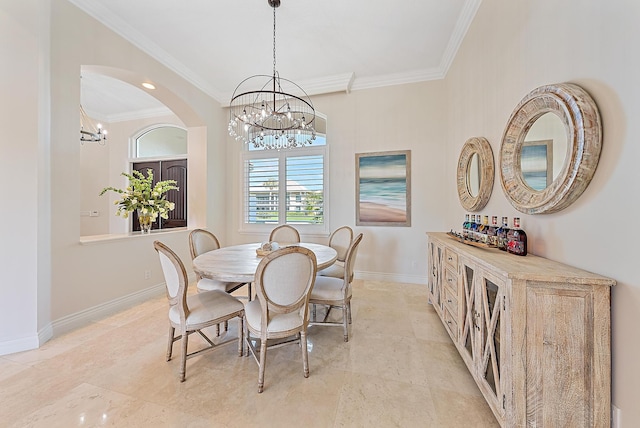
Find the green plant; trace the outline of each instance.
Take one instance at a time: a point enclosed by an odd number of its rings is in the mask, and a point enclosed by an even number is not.
[[[136,170],[132,171],[132,174],[124,173],[120,173],[129,179],[129,186],[125,189],[120,189],[112,187],[106,187],[101,191],[100,197],[108,191],[113,191],[121,194],[121,198],[113,203],[118,206],[116,215],[126,218],[129,216],[129,212],[139,210],[142,215],[148,215],[152,217],[152,221],[156,221],[158,216],[164,219],[168,219],[168,213],[175,208],[175,203],[166,200],[166,193],[170,190],[179,190],[176,180],[168,180],[160,181],[153,185],[153,170],[147,169],[147,176]]]

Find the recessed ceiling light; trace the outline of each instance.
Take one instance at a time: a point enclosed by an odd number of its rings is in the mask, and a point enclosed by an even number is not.
[[[148,89],[152,90],[156,88],[152,83],[145,82],[141,84],[143,85],[142,86]]]

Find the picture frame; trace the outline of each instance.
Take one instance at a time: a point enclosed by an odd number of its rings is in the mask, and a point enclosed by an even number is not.
[[[403,150],[395,151],[364,153],[356,153],[355,159],[356,175],[356,226],[392,226],[411,227],[411,150]]]

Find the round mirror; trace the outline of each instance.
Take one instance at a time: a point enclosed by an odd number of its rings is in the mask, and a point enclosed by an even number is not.
[[[492,192],[494,180],[494,164],[493,153],[490,145],[486,139],[481,137],[473,137],[466,141],[461,151],[457,169],[457,187],[461,205],[468,211],[477,211],[482,209],[487,204]]]
[[[478,153],[473,153],[468,163],[467,180],[468,191],[472,197],[477,197],[479,193],[481,180],[480,173],[481,169],[480,160]]]
[[[539,87],[523,98],[513,112],[508,122],[503,136],[500,154],[500,170],[502,187],[511,204],[518,210],[527,214],[552,213],[569,206],[583,193],[595,173],[601,149],[601,124],[598,109],[592,98],[580,87],[574,84],[564,83]]]
[[[554,113],[548,112],[537,118],[527,133],[523,142],[520,159],[520,167],[523,180],[532,190],[541,191],[547,188],[558,176],[563,166],[567,152],[567,130],[561,118]]]

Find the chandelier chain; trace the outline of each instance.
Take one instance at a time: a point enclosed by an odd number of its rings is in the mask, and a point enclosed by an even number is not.
[[[273,74],[275,77],[276,73],[276,7],[274,4],[273,11]]]

